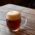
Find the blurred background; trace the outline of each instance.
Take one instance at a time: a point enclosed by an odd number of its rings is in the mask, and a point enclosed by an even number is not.
[[[14,4],[27,7],[32,8],[34,8],[35,10],[35,0],[0,0],[0,6],[7,4]]]

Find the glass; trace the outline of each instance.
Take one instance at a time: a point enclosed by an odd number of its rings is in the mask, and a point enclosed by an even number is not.
[[[13,12],[8,12],[6,15],[6,19],[7,25],[11,32],[12,31],[18,31],[20,26],[21,20],[21,16],[19,12],[17,11],[11,11]]]

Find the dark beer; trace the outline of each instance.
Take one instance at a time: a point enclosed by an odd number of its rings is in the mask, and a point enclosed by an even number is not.
[[[16,11],[11,11],[13,12],[8,12],[6,16],[6,20],[8,28],[11,30],[15,30],[19,28],[20,27],[21,19],[20,13]]]

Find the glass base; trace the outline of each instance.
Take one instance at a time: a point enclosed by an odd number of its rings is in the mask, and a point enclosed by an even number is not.
[[[20,29],[19,28],[15,30],[10,30],[10,32],[18,32]]]

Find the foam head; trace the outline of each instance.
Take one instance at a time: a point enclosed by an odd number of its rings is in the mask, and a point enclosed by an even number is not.
[[[11,11],[6,14],[6,19],[12,20],[16,20],[20,18],[20,12],[18,11]]]

